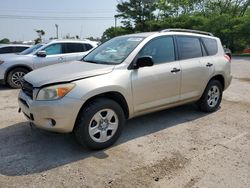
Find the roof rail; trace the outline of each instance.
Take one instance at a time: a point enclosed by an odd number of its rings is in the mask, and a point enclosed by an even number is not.
[[[195,30],[188,29],[174,28],[168,28],[170,29],[166,29],[159,31],[162,32],[188,32],[193,33],[206,35],[210,36],[214,36],[212,33],[203,31]]]

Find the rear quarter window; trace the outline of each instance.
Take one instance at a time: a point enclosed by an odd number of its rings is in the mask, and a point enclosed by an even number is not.
[[[202,38],[203,44],[204,42],[205,47],[207,50],[209,56],[217,54],[218,50],[217,41],[214,39],[206,38]]]
[[[23,51],[27,49],[28,48],[30,47],[21,47],[17,46],[17,48],[16,46],[14,52],[18,53]]]
[[[0,48],[0,54],[9,53],[13,53],[13,47],[2,47],[4,48]]]

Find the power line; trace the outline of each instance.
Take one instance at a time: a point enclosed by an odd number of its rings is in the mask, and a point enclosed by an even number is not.
[[[0,12],[4,12],[15,13],[24,13],[22,12],[29,13],[46,13],[63,14],[76,14],[93,13],[114,13],[115,11],[116,10],[106,9],[99,9],[91,11],[91,10],[70,11],[66,11],[50,10],[26,10],[22,9],[24,10],[16,9],[7,9],[1,10],[0,8]]]
[[[0,15],[0,19],[18,19],[35,20],[113,20],[113,17],[87,17],[83,16],[77,17],[69,17],[61,16],[63,17],[53,16],[33,16],[17,15]]]

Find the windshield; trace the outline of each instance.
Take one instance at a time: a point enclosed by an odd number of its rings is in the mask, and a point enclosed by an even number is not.
[[[128,56],[138,45],[144,38],[145,37],[125,36],[123,37],[118,37],[110,40],[100,46],[88,54],[83,60],[83,61],[101,64],[119,64],[123,62]]]
[[[42,44],[37,44],[27,49],[20,53],[18,54],[22,55],[26,55],[31,53],[35,51],[44,45]]]

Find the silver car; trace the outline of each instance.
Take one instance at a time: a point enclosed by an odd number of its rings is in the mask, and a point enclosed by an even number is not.
[[[0,54],[8,54],[19,53],[31,47],[31,45],[19,44],[1,44],[0,47]]]
[[[81,59],[94,48],[97,46],[97,42],[95,42],[88,40],[55,40],[48,43],[34,45],[33,47],[29,48],[22,52],[18,54],[12,55],[8,54],[0,56],[0,83],[7,83],[13,88],[20,88],[21,86],[20,81],[25,74],[35,69],[54,64],[67,62],[70,61],[80,60]]]
[[[215,37],[210,33],[188,30],[169,29],[159,32],[133,34],[114,38],[98,47],[87,55],[82,61],[65,63],[36,70],[26,75],[22,84],[22,88],[18,97],[20,109],[31,123],[39,128],[51,131],[66,133],[73,132],[80,143],[92,149],[101,149],[112,145],[118,138],[122,130],[125,120],[141,115],[179,105],[196,101],[201,111],[212,112],[217,110],[221,102],[223,92],[230,84],[232,77],[230,71],[230,59],[225,54],[219,38]]]

